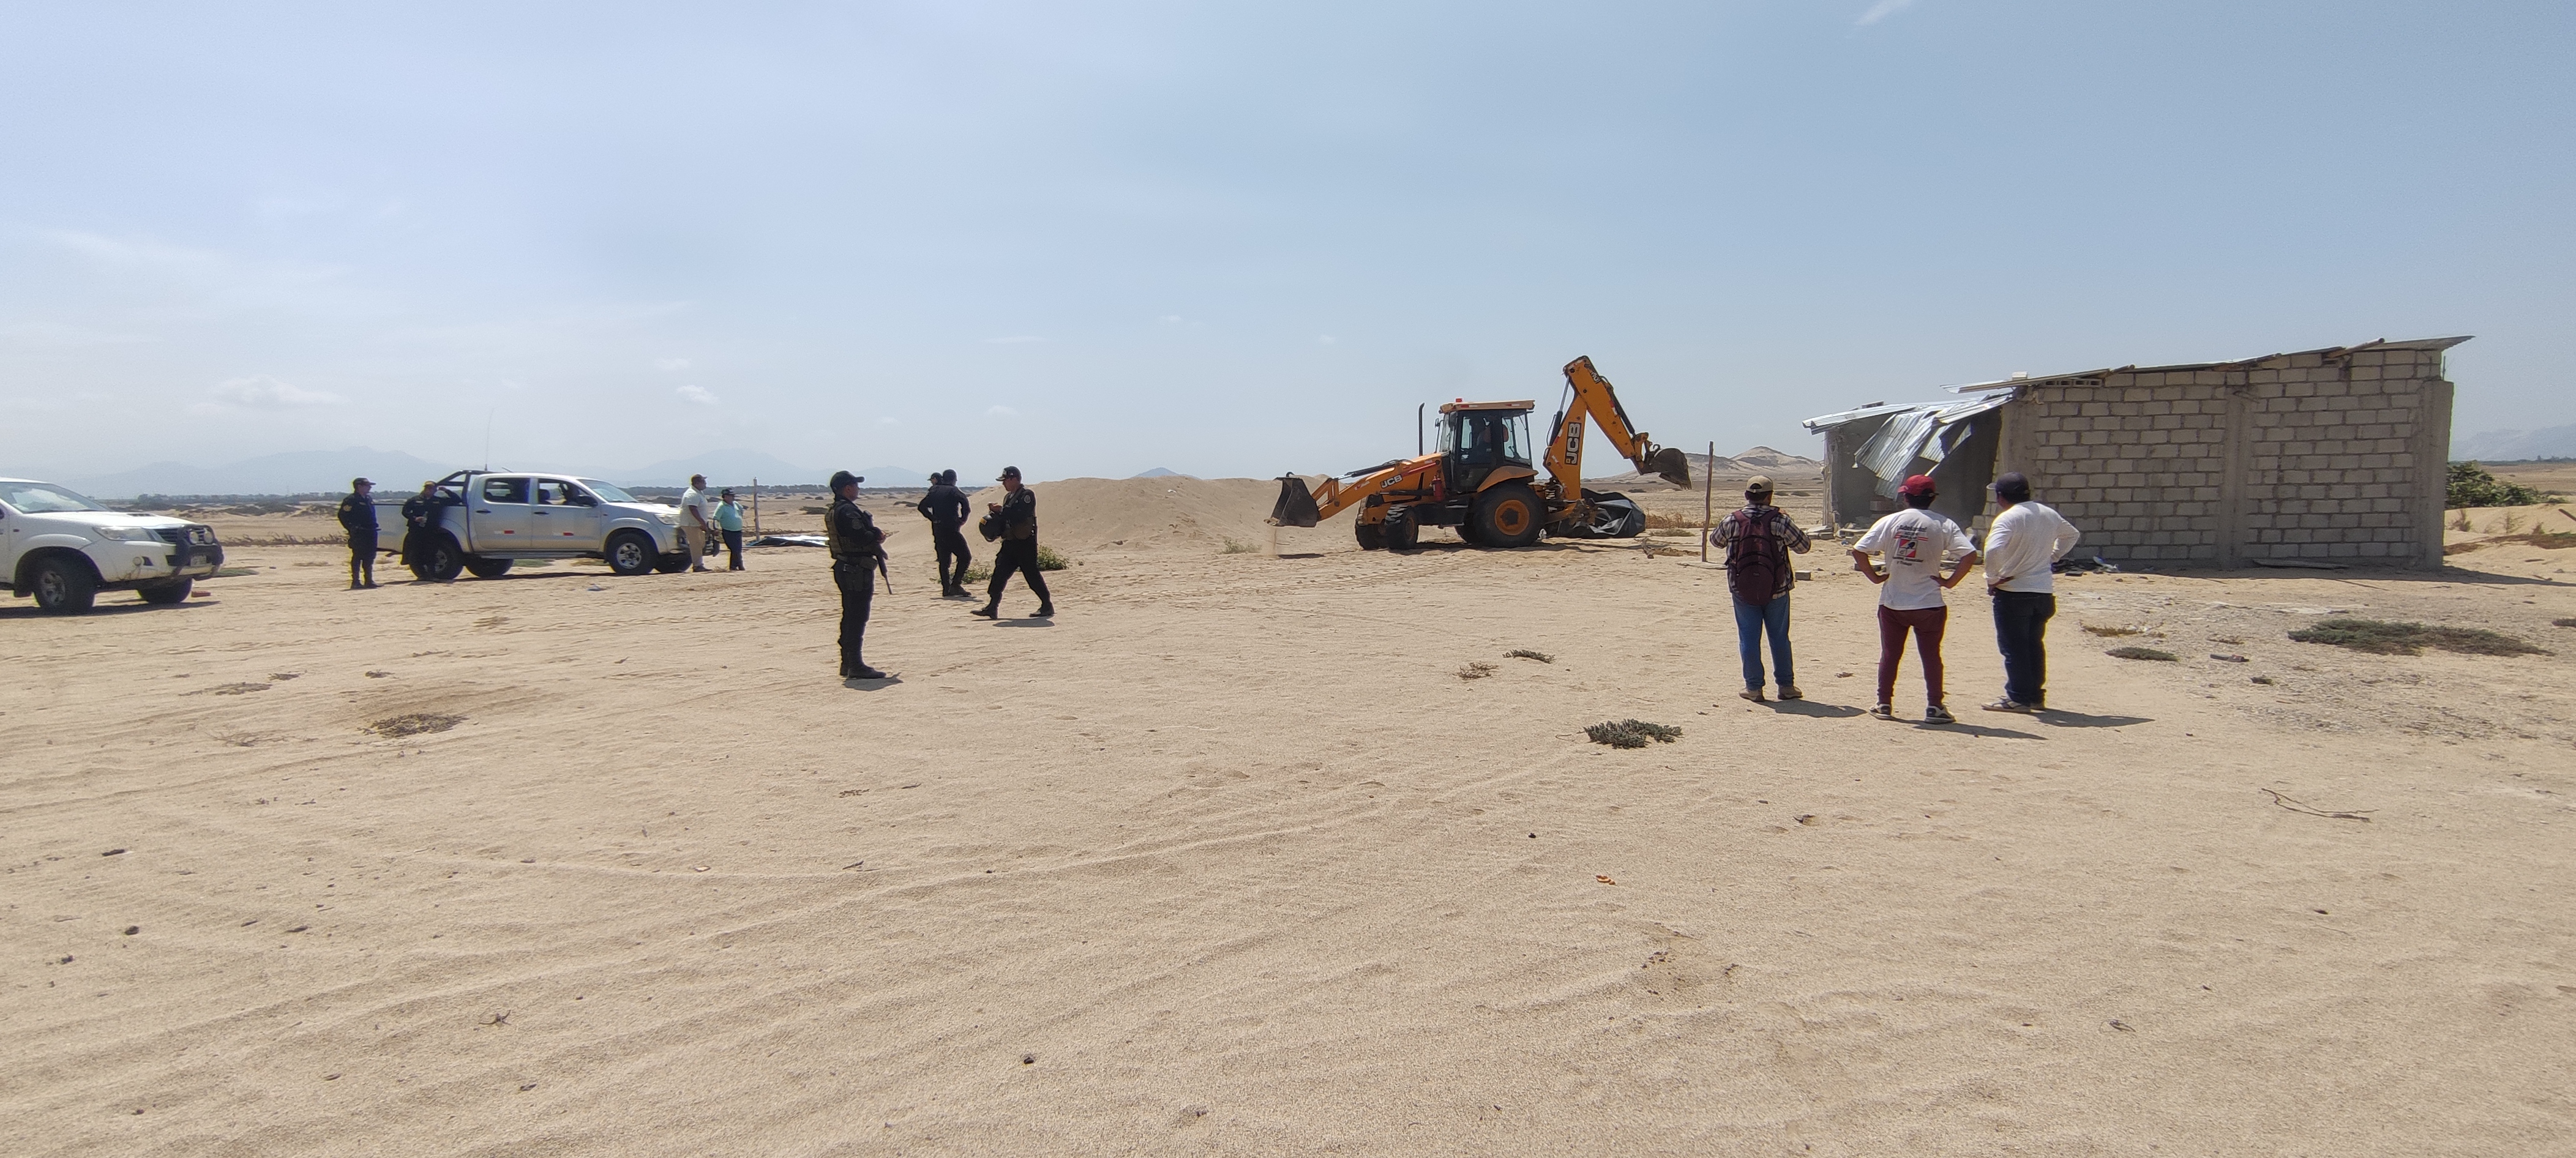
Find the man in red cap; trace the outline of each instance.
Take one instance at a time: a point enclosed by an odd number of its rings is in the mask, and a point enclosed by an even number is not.
[[[1938,492],[1932,477],[1919,474],[1906,478],[1898,489],[1908,508],[1880,519],[1851,549],[1856,569],[1881,587],[1878,613],[1881,641],[1876,705],[1870,715],[1891,721],[1894,686],[1908,632],[1914,634],[1928,686],[1925,723],[1944,724],[1956,721],[1945,705],[1940,647],[1948,613],[1943,591],[1958,584],[1980,557],[1973,543],[1956,523],[1929,509]],[[1944,578],[1940,566],[1946,554],[1957,559],[1953,570]],[[1884,555],[1885,569],[1871,565],[1871,554]]]

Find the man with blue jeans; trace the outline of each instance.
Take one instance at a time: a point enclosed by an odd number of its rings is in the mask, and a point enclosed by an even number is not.
[[[1795,682],[1789,633],[1790,593],[1796,579],[1786,554],[1792,550],[1803,554],[1812,548],[1806,533],[1771,503],[1774,483],[1763,475],[1747,480],[1746,506],[1724,518],[1710,534],[1725,551],[1745,686],[1739,696],[1758,703],[1764,701],[1765,672],[1761,654],[1762,637],[1768,635],[1781,701],[1803,698]]]
[[[2003,699],[1982,706],[1996,712],[2031,712],[2045,709],[2045,625],[2054,616],[2053,565],[2080,541],[2080,532],[2054,510],[2031,500],[2031,486],[2025,475],[2015,471],[2000,476],[1993,485],[2001,509],[1989,529],[1984,555],[1998,640],[2007,676]]]

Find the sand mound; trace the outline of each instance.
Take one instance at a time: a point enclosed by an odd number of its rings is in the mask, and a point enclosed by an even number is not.
[[[1071,551],[1147,549],[1157,547],[1205,548],[1230,538],[1255,543],[1263,541],[1269,529],[1264,523],[1278,494],[1279,483],[1266,479],[1196,479],[1183,476],[1121,479],[1071,478],[1038,484],[1040,543]],[[1004,497],[998,484],[971,496],[977,513]]]

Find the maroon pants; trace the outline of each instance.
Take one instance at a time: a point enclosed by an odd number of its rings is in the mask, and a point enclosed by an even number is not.
[[[1924,669],[1929,704],[1944,704],[1941,647],[1947,616],[1947,606],[1909,610],[1897,610],[1881,606],[1878,610],[1881,646],[1878,670],[1878,703],[1892,705],[1894,689],[1908,631],[1913,631]]]

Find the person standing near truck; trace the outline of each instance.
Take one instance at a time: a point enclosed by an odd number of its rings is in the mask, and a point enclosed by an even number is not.
[[[970,613],[988,619],[997,619],[1000,601],[1008,579],[1015,572],[1023,573],[1027,584],[1042,602],[1033,617],[1043,619],[1054,617],[1050,594],[1042,576],[1038,557],[1036,503],[1034,491],[1022,485],[1020,468],[1007,466],[999,478],[1006,492],[1005,501],[987,506],[1000,525],[1001,535],[988,592],[989,604]]]
[[[956,485],[957,475],[953,469],[943,471],[933,477],[932,485],[915,509],[932,525],[943,598],[971,598],[964,585],[971,560],[970,550],[961,530],[971,510],[970,503]]]
[[[1711,535],[1724,551],[1745,687],[1740,697],[1758,703],[1764,702],[1763,638],[1767,633],[1777,680],[1778,698],[1785,701],[1803,698],[1794,676],[1789,628],[1790,595],[1796,577],[1787,552],[1807,553],[1812,546],[1804,530],[1772,503],[1774,484],[1767,476],[1755,476],[1746,483],[1745,506],[1721,520]]]
[[[742,556],[742,513],[733,490],[727,488],[720,493],[720,500],[715,512],[716,524],[729,555],[728,571],[745,571]]]
[[[834,473],[829,483],[835,498],[825,515],[825,539],[842,608],[839,639],[842,679],[886,679],[885,673],[864,663],[863,641],[884,541],[889,533],[874,527],[873,518],[855,502],[860,478],[845,470]]]
[[[2080,541],[2080,532],[2054,510],[2031,500],[2031,484],[2021,472],[2008,472],[1995,479],[1994,490],[2001,509],[1988,531],[1984,556],[1994,621],[2006,675],[2004,698],[1982,706],[1987,711],[2028,713],[2045,709],[2045,624],[2054,616],[2053,565]]]
[[[1914,634],[1923,665],[1927,690],[1926,724],[1955,723],[1945,704],[1941,645],[1948,614],[1943,592],[1959,583],[1980,558],[1973,544],[1955,522],[1929,509],[1938,492],[1931,476],[1918,474],[1905,478],[1898,489],[1908,508],[1878,520],[1850,551],[1857,570],[1881,586],[1878,615],[1881,645],[1876,705],[1870,715],[1893,721],[1892,696],[1907,636]],[[1945,578],[1939,570],[1945,554],[1956,554],[1955,569]],[[1870,554],[1881,553],[1887,562],[1884,570],[1871,566]]]
[[[704,492],[706,481],[704,475],[691,475],[689,488],[682,494],[679,503],[683,536],[691,572],[703,572],[709,570],[704,564],[709,542],[713,539],[713,528],[708,518],[708,506]]]
[[[350,590],[377,588],[372,571],[379,538],[378,515],[373,501],[371,480],[361,477],[352,480],[352,493],[343,499],[338,506],[338,519],[346,533],[350,553]]]
[[[401,508],[405,530],[400,559],[407,568],[418,567],[432,535],[437,531],[441,506],[436,497],[436,481],[425,481],[418,494],[406,499]]]

